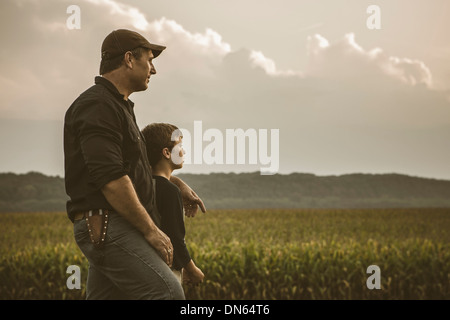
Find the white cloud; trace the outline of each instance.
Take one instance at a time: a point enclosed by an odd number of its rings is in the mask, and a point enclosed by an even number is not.
[[[327,168],[350,172],[382,167],[397,172],[407,161],[412,171],[426,173],[432,162],[427,162],[427,155],[440,152],[439,168],[450,161],[450,152],[442,136],[449,134],[450,112],[449,92],[435,91],[431,71],[424,62],[412,57],[396,57],[379,48],[369,50],[359,44],[354,34],[348,34],[339,41],[331,41],[319,34],[309,37],[307,43],[308,62],[304,70],[282,70],[277,67],[277,62],[262,51],[235,48],[215,30],[207,28],[202,32],[193,32],[175,20],[157,16],[149,20],[147,13],[132,6],[109,0],[86,0],[82,7],[81,30],[70,32],[62,28],[67,16],[64,10],[51,10],[59,1],[47,0],[45,10],[36,11],[37,3],[19,8],[14,5],[16,15],[21,17],[17,33],[4,35],[9,50],[0,50],[2,72],[0,89],[4,99],[1,108],[2,117],[54,119],[62,120],[63,114],[72,101],[91,84],[98,71],[101,41],[112,29],[123,28],[136,29],[153,42],[168,46],[155,63],[158,73],[151,81],[149,90],[131,96],[136,103],[137,118],[141,125],[156,121],[171,122],[183,127],[195,120],[202,120],[205,128],[233,128],[280,129],[280,170],[322,172]],[[425,138],[420,139],[422,132],[429,132]],[[93,22],[85,17],[96,17]],[[397,150],[406,150],[404,155]]]
[[[291,70],[278,70],[275,63],[272,59],[265,57],[263,53],[260,51],[251,50],[250,54],[249,59],[252,65],[253,66],[262,68],[266,73],[267,74],[273,76],[289,76],[300,75],[300,74]]]
[[[329,41],[323,37],[319,34],[316,34],[312,36],[308,36],[307,47],[308,54],[313,57],[314,56],[318,55],[322,50],[328,47],[329,47]]]
[[[188,31],[181,25],[175,21],[163,17],[150,23],[146,30],[160,43],[162,43],[173,51],[177,51],[181,55],[185,56],[186,53],[198,56],[207,56],[221,58],[232,50],[229,43],[224,42],[221,35],[208,27],[204,33],[192,33]]]
[[[135,28],[145,33],[149,32],[153,34],[156,40],[166,45],[170,45],[179,41],[186,45],[186,48],[192,47],[194,49],[203,53],[223,55],[231,51],[230,45],[222,41],[222,36],[214,30],[207,28],[205,33],[192,33],[188,31],[180,24],[175,21],[165,17],[149,22],[145,16],[138,8],[112,0],[84,0],[96,5],[109,8],[109,13],[114,16],[118,16],[122,19],[127,20]]]
[[[393,76],[396,77],[405,83],[414,86],[414,85],[423,83],[424,84],[431,88],[433,85],[433,81],[430,69],[426,66],[424,62],[418,60],[414,60],[406,58],[389,57],[389,62],[391,63],[386,64],[386,71]]]
[[[109,8],[109,14],[113,16],[118,16],[121,18],[128,18],[132,26],[137,29],[143,31],[147,28],[148,24],[149,24],[144,14],[139,11],[139,9],[132,6],[121,3],[117,1],[111,0],[85,0],[85,1],[96,5],[105,7]]]
[[[307,74],[312,77],[334,78],[339,78],[343,79],[360,77],[369,78],[377,78],[385,81],[385,76],[389,76],[393,79],[409,85],[423,84],[430,88],[434,85],[431,72],[424,62],[408,58],[401,58],[387,55],[381,48],[377,48],[370,50],[366,50],[359,45],[355,39],[355,34],[350,33],[345,35],[343,39],[332,44],[322,36],[317,34],[308,38],[307,46],[309,61],[307,69]]]

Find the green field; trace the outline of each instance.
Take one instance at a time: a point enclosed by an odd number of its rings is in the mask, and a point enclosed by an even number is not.
[[[336,210],[330,209],[262,210],[211,210],[194,218],[186,219],[186,241],[195,262],[205,273],[205,282],[197,287],[185,287],[187,299],[409,299],[450,299],[450,209],[392,209]],[[64,213],[0,213],[0,299],[84,299],[87,273],[87,262],[74,242],[72,226]],[[82,286],[80,290],[66,288],[66,281],[69,276],[66,272],[68,265],[78,265],[81,269]],[[365,282],[369,276],[366,272],[368,265],[378,265],[381,271],[381,289],[368,289]]]

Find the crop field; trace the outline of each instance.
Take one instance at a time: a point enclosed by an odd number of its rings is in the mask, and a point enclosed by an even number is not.
[[[196,264],[202,269],[205,275],[205,282],[196,287],[185,287],[186,299],[276,299],[281,300],[308,299],[450,299],[450,209],[314,209],[278,210],[250,210],[211,210],[186,220],[186,243]],[[0,299],[84,299],[88,264],[73,239],[72,225],[64,213],[0,213]],[[69,290],[65,282],[71,274],[66,272],[69,265],[79,266],[81,271],[81,288]],[[368,289],[367,281],[373,274],[366,269],[373,264],[379,267],[380,289]]]

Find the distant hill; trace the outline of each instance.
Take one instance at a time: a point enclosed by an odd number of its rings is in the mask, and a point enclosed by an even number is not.
[[[397,174],[350,174],[338,176],[317,176],[312,174],[296,173],[285,175],[264,176],[256,172],[236,174],[232,173],[194,174],[181,174],[177,175],[192,187],[202,199],[208,209],[225,208],[372,208],[395,207],[450,207],[450,181],[415,177]],[[67,198],[64,185],[64,178],[47,176],[37,172],[30,172],[26,174],[0,173],[0,212],[45,211],[64,211]]]
[[[207,206],[215,208],[362,208],[405,207],[450,207],[450,181],[414,177],[397,174],[350,174],[338,176],[317,176],[312,174],[296,173],[285,175],[260,175],[258,171],[254,173],[197,175],[189,174],[182,174],[176,175],[191,186],[204,201]]]
[[[65,190],[64,179],[60,177],[55,177],[47,176],[37,172],[30,172],[26,174],[4,173],[0,174],[0,212],[33,211],[58,211],[65,210],[65,204],[67,197]]]

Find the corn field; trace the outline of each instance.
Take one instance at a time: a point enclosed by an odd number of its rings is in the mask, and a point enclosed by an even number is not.
[[[186,298],[194,300],[201,299],[275,299],[279,300],[314,299],[450,299],[450,209],[314,209],[278,210],[211,210],[186,220],[186,243],[193,259],[205,274],[205,281],[197,287],[185,287]],[[64,213],[0,213],[0,299],[84,299],[88,264],[73,239],[72,225]],[[69,265],[78,265],[81,271],[81,289],[68,289],[66,282],[70,275],[66,272]],[[366,271],[371,264],[380,268],[381,289],[369,289],[365,283],[371,274]]]

